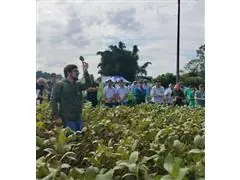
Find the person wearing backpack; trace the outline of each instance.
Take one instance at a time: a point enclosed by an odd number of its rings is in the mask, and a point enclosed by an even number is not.
[[[82,61],[85,83],[82,83],[78,81],[79,71],[77,66],[73,64],[71,64],[67,65],[64,69],[64,73],[65,79],[56,83],[53,88],[52,99],[52,112],[53,118],[56,122],[57,127],[58,126],[63,124],[64,128],[67,127],[71,128],[74,131],[81,131],[83,127],[82,111],[83,107],[83,101],[84,101],[83,97],[82,92],[92,86],[92,82],[87,70],[88,68],[88,63]]]

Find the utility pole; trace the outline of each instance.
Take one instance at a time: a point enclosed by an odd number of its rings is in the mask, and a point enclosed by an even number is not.
[[[178,15],[177,24],[177,56],[176,71],[176,83],[180,82],[179,81],[179,60],[180,44],[180,0],[178,0],[178,13],[177,17]]]

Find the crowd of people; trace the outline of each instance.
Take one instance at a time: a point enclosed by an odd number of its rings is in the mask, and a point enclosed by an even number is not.
[[[54,73],[51,74],[51,79],[47,81],[46,79],[42,78],[38,78],[36,84],[36,96],[37,104],[41,104],[42,103],[44,99],[46,99],[50,101],[51,95],[52,90],[55,83],[58,81],[57,77],[58,76]]]
[[[120,79],[118,82],[114,82],[111,80],[106,81],[103,85],[103,92],[98,92],[100,91],[99,87],[100,83],[93,81],[89,88],[86,89],[83,94],[85,100],[90,101],[93,107],[95,107],[100,104],[103,104],[108,107],[112,107],[120,105],[128,105],[146,103],[154,103],[162,105],[169,105],[188,106],[192,108],[199,107],[205,107],[205,93],[204,86],[201,84],[197,87],[192,84],[189,84],[188,87],[183,85],[183,82],[180,82],[175,85],[171,84],[166,88],[162,86],[160,81],[156,81],[155,83],[151,84],[151,82],[144,81],[140,80],[132,83],[124,83],[124,81]],[[47,95],[45,99],[50,100],[53,86],[57,81],[55,72],[51,76],[51,80],[47,81],[41,77],[37,81],[37,104],[41,104],[44,98],[43,93],[44,89]],[[99,93],[101,93],[101,99],[97,98]]]
[[[146,103],[153,103],[163,105],[184,106],[188,106],[192,108],[205,107],[205,92],[204,85],[200,84],[197,88],[193,84],[189,84],[188,87],[184,86],[182,82],[176,83],[175,85],[171,84],[166,88],[162,86],[160,81],[157,81],[152,84],[146,81],[139,80],[132,83],[124,83],[123,78],[116,82],[114,82],[110,79],[104,82],[102,89],[100,87],[100,83],[95,82],[93,78],[88,73],[88,63],[82,61],[83,71],[84,83],[78,81],[79,71],[77,66],[72,64],[68,65],[64,68],[64,72],[65,80],[58,80],[55,73],[51,74],[51,80],[47,81],[43,78],[37,79],[36,88],[36,96],[37,104],[41,104],[45,100],[51,101],[53,119],[55,119],[56,124],[63,124],[64,127],[69,127],[75,131],[79,131],[83,128],[82,111],[84,103],[86,100],[91,102],[92,106],[95,107],[101,103],[107,107],[112,107],[122,105],[130,105]],[[100,100],[98,97],[98,93],[101,93]]]
[[[103,104],[108,107],[112,107],[120,105],[128,105],[146,103],[154,103],[164,105],[169,105],[188,106],[192,108],[197,107],[205,107],[205,93],[204,86],[201,84],[197,87],[190,83],[188,87],[184,86],[182,82],[175,84],[176,85],[170,84],[166,89],[162,86],[160,81],[156,81],[153,85],[146,81],[135,81],[131,84],[125,83],[121,80],[116,82],[109,80],[104,84],[104,86],[101,96],[100,94],[101,99],[98,98],[98,93],[101,93],[99,87],[99,83],[94,81],[89,88],[87,88],[83,94],[85,100],[90,101],[93,107],[95,107],[100,104]],[[47,81],[41,77],[37,81],[36,89],[37,93],[37,104],[41,104],[44,99],[50,100],[53,86],[57,81],[56,75],[54,72],[51,76],[51,80]],[[43,94],[43,93],[45,90],[45,98]]]
[[[109,107],[120,105],[136,104],[147,103],[154,103],[162,105],[175,105],[182,106],[186,105],[192,108],[199,107],[205,107],[205,93],[204,86],[201,84],[197,87],[190,83],[188,87],[184,86],[182,82],[176,83],[175,85],[171,84],[166,88],[162,86],[160,81],[157,81],[152,85],[146,81],[136,81],[131,84],[124,83],[123,80],[114,83],[110,80],[108,80],[105,85],[102,96],[102,100],[105,105]],[[90,101],[93,100],[90,98],[86,98]],[[132,96],[134,98],[128,98]]]

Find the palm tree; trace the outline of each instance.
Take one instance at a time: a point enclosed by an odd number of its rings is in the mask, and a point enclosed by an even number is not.
[[[146,75],[147,75],[146,67],[152,62],[147,62],[143,65],[139,67],[138,62],[139,57],[137,53],[139,52],[137,45],[134,45],[132,51],[127,50],[125,49],[126,47],[124,43],[120,41],[118,44],[118,48],[116,45],[111,45],[109,46],[109,50],[102,51],[98,51],[97,54],[101,56],[101,60],[97,67],[101,69],[98,72],[99,74],[107,76],[113,76],[117,75],[123,77],[129,81],[134,81],[137,74]]]
[[[147,62],[145,63],[141,66],[138,66],[137,71],[137,75],[142,76],[147,76],[147,73],[146,68],[147,68],[149,64],[153,64],[151,62]]]

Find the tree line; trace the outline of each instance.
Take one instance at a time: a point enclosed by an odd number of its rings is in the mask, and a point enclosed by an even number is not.
[[[98,74],[105,76],[121,76],[131,82],[135,80],[141,79],[145,79],[151,81],[160,80],[163,86],[167,87],[169,83],[176,83],[176,76],[172,73],[168,73],[162,74],[154,78],[150,76],[147,76],[147,67],[153,63],[150,60],[141,65],[140,66],[138,62],[139,58],[138,54],[139,50],[137,45],[133,45],[132,50],[126,49],[126,45],[121,41],[116,45],[110,45],[105,51],[99,51],[95,54],[101,56],[100,62],[97,67],[99,68]],[[196,58],[192,59],[185,65],[184,70],[181,70],[180,79],[182,81],[186,84],[190,84],[191,83],[195,85],[204,84],[205,82],[205,44],[199,47],[196,51]],[[37,78],[42,77],[48,79],[52,76],[50,73],[39,71],[37,71]],[[57,75],[60,77],[62,75]],[[97,79],[100,80],[100,78]]]

